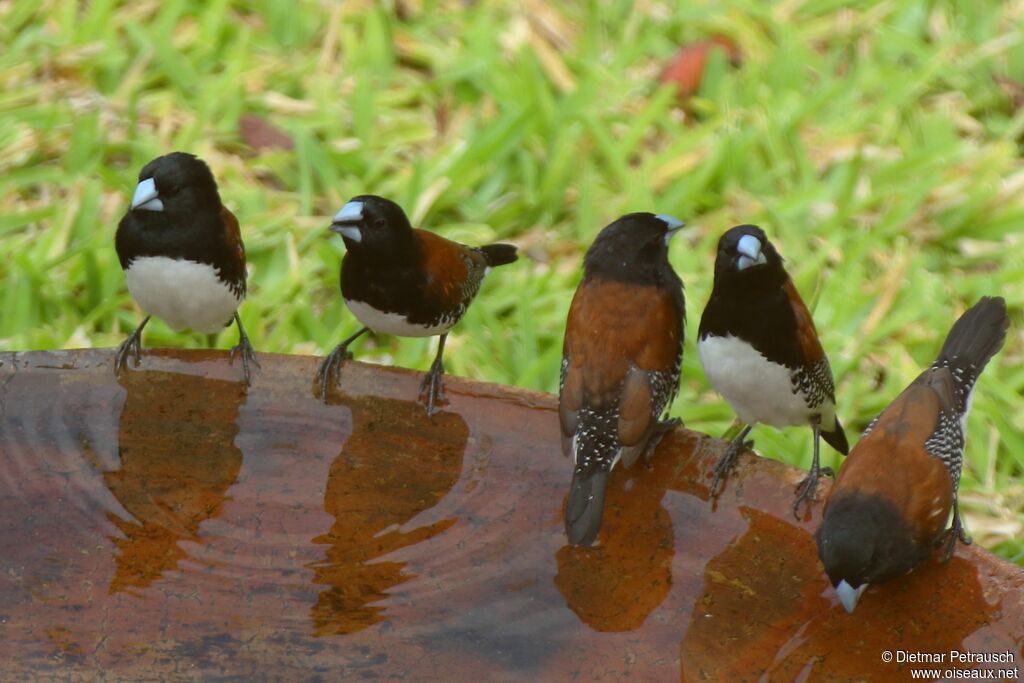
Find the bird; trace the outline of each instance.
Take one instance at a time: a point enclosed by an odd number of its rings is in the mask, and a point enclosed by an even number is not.
[[[783,265],[783,260],[760,226],[746,224],[727,229],[718,242],[712,292],[700,322],[697,346],[703,369],[713,388],[726,399],[745,426],[730,444],[714,469],[710,495],[715,498],[740,453],[754,443],[745,439],[755,424],[763,423],[778,427],[809,424],[814,432],[813,464],[807,478],[798,486],[792,514],[796,515],[801,502],[813,499],[821,473],[831,474],[831,469],[819,466],[819,445],[820,437],[845,456],[849,449],[845,432],[836,414],[833,375],[810,314]]]
[[[132,297],[146,313],[144,320],[118,348],[115,357],[115,373],[123,371],[131,354],[139,364],[142,332],[152,316],[156,315],[176,331],[186,328],[210,335],[235,321],[239,331],[239,343],[231,351],[231,360],[240,355],[246,384],[251,382],[250,364],[259,365],[237,310],[247,291],[246,256],[237,218],[222,204],[215,178],[206,163],[193,154],[178,151],[156,158],[143,166],[128,210],[119,223],[115,238],[116,251]]]
[[[444,372],[443,354],[448,333],[462,318],[491,268],[517,261],[517,247],[501,243],[477,247],[466,246],[421,229],[414,229],[402,208],[395,202],[379,196],[367,194],[353,197],[334,215],[330,230],[342,236],[347,250],[341,265],[340,287],[345,304],[362,325],[361,329],[343,341],[325,358],[317,373],[321,399],[326,400],[329,386],[336,384],[341,364],[352,357],[347,348],[366,331],[409,337],[440,336],[437,354],[421,385],[420,394],[425,396],[427,414],[432,417],[436,406],[444,400],[442,377]]]
[[[967,417],[975,384],[982,370],[1003,345],[1009,324],[1004,298],[983,297],[954,323],[934,363],[905,388],[868,426],[841,468],[826,504],[822,522],[815,534],[819,557],[844,609],[852,613],[867,586],[908,574],[945,542],[944,560],[950,559],[958,540],[970,544],[960,515],[957,492],[962,470]],[[951,528],[945,528],[952,508]]]
[[[667,214],[629,213],[612,222],[600,232],[584,257],[583,277],[575,293],[567,317],[559,384],[559,415],[562,452],[573,460],[573,473],[565,509],[565,529],[570,545],[590,546],[601,528],[608,475],[619,461],[630,467],[642,453],[648,460],[664,434],[681,421],[661,419],[678,391],[683,353],[685,314],[684,285],[668,261],[668,242],[685,224]]]

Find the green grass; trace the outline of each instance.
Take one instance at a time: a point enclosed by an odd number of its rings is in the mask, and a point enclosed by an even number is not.
[[[449,343],[448,370],[456,375],[556,391],[562,329],[584,251],[600,228],[627,210],[654,210],[684,217],[691,227],[672,246],[671,259],[687,285],[689,320],[684,382],[673,410],[692,427],[720,435],[733,418],[728,406],[708,388],[692,342],[710,288],[715,241],[732,224],[755,221],[769,232],[812,309],[836,375],[839,413],[853,436],[932,359],[956,316],[983,294],[1002,294],[1010,304],[1014,323],[1005,348],[981,379],[970,421],[963,497],[969,528],[985,547],[1024,562],[1024,409],[1024,284],[1024,222],[1021,87],[1010,78],[1024,73],[1024,3],[964,0],[857,3],[836,1],[575,3],[560,10],[538,0],[475,3],[396,0],[391,10],[374,3],[172,1],[131,3],[20,0],[0,6],[0,323],[0,349],[114,346],[139,322],[113,250],[113,233],[145,161],[176,148],[197,153],[212,165],[226,203],[240,219],[249,255],[251,295],[240,311],[257,350],[320,355],[357,327],[336,290],[342,242],[325,232],[330,217],[349,196],[370,191],[402,202],[417,224],[469,243],[511,239],[524,249],[520,263],[495,272]],[[740,69],[713,58],[698,95],[683,109],[656,76],[679,45],[717,33],[733,37],[745,56]],[[358,357],[426,369],[435,342],[382,337],[361,343]],[[755,430],[759,451],[808,466],[810,429]],[[239,118],[246,113],[263,117],[289,134],[295,150],[254,152],[239,136]],[[200,346],[203,337],[174,334],[156,321],[146,329],[146,346]],[[236,341],[231,328],[217,339],[223,349]]]

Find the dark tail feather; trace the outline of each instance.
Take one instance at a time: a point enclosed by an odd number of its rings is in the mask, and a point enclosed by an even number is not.
[[[609,472],[602,469],[596,469],[589,472],[574,472],[565,512],[565,525],[569,544],[590,546],[596,538],[601,527]]]
[[[488,266],[494,267],[511,263],[517,260],[517,248],[515,245],[499,243],[479,247],[485,258]]]
[[[820,434],[830,446],[843,455],[848,455],[849,451],[849,446],[845,432],[837,416],[835,420],[835,428],[831,431],[820,430]]]
[[[1009,323],[1005,301],[1002,297],[983,297],[980,301],[963,314],[952,327],[940,352],[936,363],[951,361],[955,358],[975,366],[978,375],[993,355],[998,352],[1004,342]]]
[[[953,325],[934,365],[940,367],[949,365],[959,383],[963,405],[958,406],[962,413],[967,410],[966,402],[977,378],[989,361],[1002,348],[1009,324],[1005,300],[1001,297],[984,297],[964,313]]]

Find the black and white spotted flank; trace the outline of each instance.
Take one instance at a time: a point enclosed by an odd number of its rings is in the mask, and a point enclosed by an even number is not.
[[[957,491],[962,471],[964,450],[966,443],[966,426],[973,393],[977,380],[991,358],[1003,345],[1007,324],[1005,302],[1000,298],[984,297],[954,324],[934,364],[927,372],[948,372],[952,380],[953,396],[949,404],[942,406],[936,428],[925,444],[927,452],[945,463],[953,480],[954,491]]]

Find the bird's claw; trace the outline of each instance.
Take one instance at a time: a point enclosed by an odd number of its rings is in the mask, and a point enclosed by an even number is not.
[[[134,356],[136,368],[141,363],[141,336],[137,329],[126,339],[120,344],[115,353],[115,374],[119,374],[126,366],[129,355]]]
[[[644,450],[644,460],[648,467],[658,446],[665,435],[683,424],[682,419],[677,417],[672,419],[658,421],[654,426],[652,434]]]
[[[677,427],[682,427],[684,423],[681,418],[677,417],[659,421],[655,424],[655,431],[664,434],[671,431]]]
[[[326,401],[328,392],[330,386],[337,383],[339,373],[341,366],[344,362],[353,358],[352,353],[348,351],[346,344],[340,344],[332,350],[321,364],[317,372],[317,380],[320,389],[319,394],[321,400]]]
[[[806,501],[809,505],[816,500],[815,496],[821,473],[833,476],[831,468],[826,468],[813,469],[808,475],[796,488],[796,498],[793,504],[792,510],[795,518],[799,519],[799,506]]]
[[[722,486],[733,468],[734,468],[739,455],[745,450],[752,449],[755,442],[751,439],[742,441],[734,440],[729,446],[714,468],[712,481],[710,487],[710,494],[711,498],[716,498],[720,495]]]
[[[426,410],[428,418],[432,417],[435,410],[435,405],[439,405],[446,402],[442,378],[444,371],[443,363],[439,360],[435,360],[430,369],[424,378],[420,388],[420,395],[426,394]]]
[[[250,363],[257,367],[261,367],[254,350],[247,336],[240,336],[239,343],[230,350],[229,358],[229,362],[233,364],[236,356],[240,356],[243,368],[243,374],[246,385],[251,385],[251,378]]]
[[[239,343],[231,349],[229,356],[229,362],[233,365],[236,354],[240,356],[242,360],[244,380],[247,386],[251,385],[251,379],[250,362],[260,368],[260,366],[253,348],[243,326],[242,321],[237,311],[233,315],[234,320],[237,325],[239,334]]]
[[[945,542],[946,546],[943,561],[948,562],[954,554],[957,541],[958,540],[965,545],[972,545],[972,539],[967,535],[964,527],[958,516],[960,515],[955,515],[953,526],[946,530],[940,538],[940,543]]]

